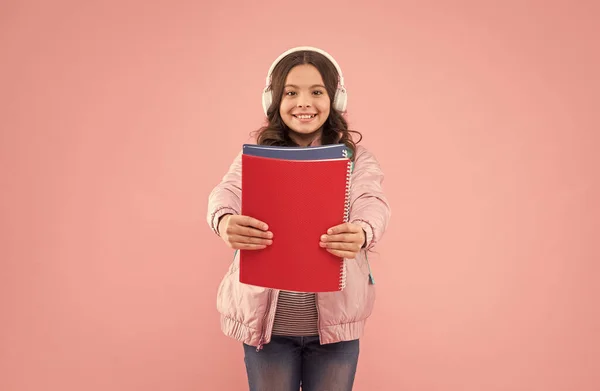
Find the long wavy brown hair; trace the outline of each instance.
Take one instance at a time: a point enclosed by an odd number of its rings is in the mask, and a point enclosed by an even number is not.
[[[356,154],[356,145],[363,139],[360,132],[348,129],[348,124],[342,113],[333,108],[333,100],[338,86],[339,76],[335,67],[332,62],[320,53],[308,50],[290,53],[279,62],[275,67],[272,74],[270,87],[273,97],[271,105],[267,111],[267,124],[256,131],[257,135],[256,139],[258,145],[285,146],[299,146],[289,135],[290,130],[280,116],[279,109],[283,95],[287,75],[295,66],[308,64],[314,66],[321,74],[330,100],[331,108],[330,113],[322,128],[321,143],[325,145],[329,144],[344,143],[352,152],[352,161]],[[355,142],[352,137],[352,133],[357,134],[360,138]]]

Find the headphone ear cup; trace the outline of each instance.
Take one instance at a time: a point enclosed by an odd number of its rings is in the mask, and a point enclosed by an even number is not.
[[[265,116],[267,116],[268,109],[270,108],[272,101],[272,92],[267,88],[266,87],[264,91],[263,89],[262,99],[262,103],[263,109]]]
[[[345,112],[347,107],[347,93],[344,87],[339,87],[336,92],[333,103],[334,109],[340,112]]]

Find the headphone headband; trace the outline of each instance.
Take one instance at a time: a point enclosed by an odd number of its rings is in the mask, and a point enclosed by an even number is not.
[[[292,53],[302,51],[311,51],[316,52],[326,57],[333,64],[337,71],[339,78],[339,82],[340,86],[344,87],[344,81],[341,69],[339,65],[333,57],[325,51],[315,47],[307,46],[301,46],[290,49],[283,53],[274,61],[269,69],[266,79],[266,88],[268,88],[270,84],[271,80],[271,76],[274,69],[279,62],[286,56]]]

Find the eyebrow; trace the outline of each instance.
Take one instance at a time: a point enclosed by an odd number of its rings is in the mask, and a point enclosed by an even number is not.
[[[310,88],[321,87],[321,88],[325,88],[325,86],[320,84],[317,84],[310,86]],[[288,85],[285,85],[285,87],[300,88],[296,85],[290,84],[286,84]]]

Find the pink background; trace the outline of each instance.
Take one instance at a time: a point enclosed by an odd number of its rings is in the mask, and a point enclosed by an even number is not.
[[[385,186],[394,210],[391,225],[372,262],[378,286],[378,300],[363,343],[355,390],[468,391],[591,391],[600,389],[600,261],[599,108],[598,1],[456,1],[420,2],[376,1],[272,2],[251,6],[251,2],[97,1],[4,1],[0,7],[0,389],[4,391],[246,390],[241,345],[221,335],[215,304],[216,288],[231,259],[231,251],[211,233],[205,221],[207,197],[253,129],[261,125],[260,93],[270,62],[285,49],[298,45],[316,45],[332,53],[341,64],[347,83],[351,126],[365,135],[364,144],[377,155],[386,174]]]

